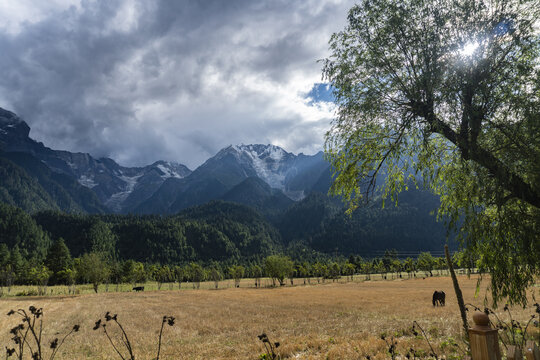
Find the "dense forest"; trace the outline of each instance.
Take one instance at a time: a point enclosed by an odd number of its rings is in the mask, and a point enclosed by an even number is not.
[[[173,264],[192,261],[239,261],[287,251],[292,257],[301,256],[298,251],[348,256],[352,254],[370,257],[372,253],[394,248],[401,252],[440,251],[446,240],[446,233],[442,224],[435,222],[429,210],[434,210],[437,205],[427,193],[416,191],[415,200],[422,208],[414,207],[404,199],[400,206],[388,205],[383,209],[379,203],[357,209],[351,216],[345,213],[339,202],[319,193],[312,193],[303,200],[295,203],[278,216],[265,217],[253,208],[236,203],[216,201],[190,208],[171,216],[149,215],[128,215],[106,214],[102,215],[70,214],[56,210],[47,210],[30,214],[7,204],[1,204],[0,219],[3,229],[0,241],[10,248],[17,246],[29,256],[42,256],[52,240],[63,238],[72,255],[77,256],[93,251],[106,252],[113,258],[124,260],[129,259],[146,262]]]
[[[312,193],[301,201],[294,203],[278,216],[274,213],[266,217],[253,208],[233,202],[214,201],[167,216],[152,215],[82,214],[70,214],[57,210],[38,211],[31,214],[9,204],[0,203],[0,274],[2,283],[38,283],[46,278],[49,283],[92,282],[85,274],[96,268],[107,268],[106,280],[156,279],[156,271],[163,271],[168,279],[188,279],[199,266],[202,270],[198,277],[209,279],[214,268],[222,276],[235,277],[231,268],[242,266],[242,276],[263,274],[267,259],[277,255],[288,257],[296,276],[331,276],[350,273],[351,266],[358,271],[379,272],[395,269],[415,269],[409,256],[413,258],[430,250],[439,253],[447,237],[443,227],[434,221],[428,210],[437,206],[426,193],[422,209],[407,204],[406,195],[401,206],[387,205],[384,209],[379,202],[359,209],[350,215],[346,214],[340,202],[320,193]],[[423,196],[420,192],[414,195],[416,201]],[[138,267],[139,276],[131,274]],[[432,260],[431,268],[435,268],[436,260]]]

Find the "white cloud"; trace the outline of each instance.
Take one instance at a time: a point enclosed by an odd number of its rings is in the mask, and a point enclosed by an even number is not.
[[[0,23],[0,32],[15,35],[23,31],[26,26],[39,22],[49,16],[53,16],[59,11],[65,10],[71,7],[75,9],[79,7],[80,0],[49,0],[45,1],[25,0],[18,0],[14,1],[8,0],[2,0],[0,3],[0,15],[2,19]]]
[[[257,2],[235,1],[179,2],[151,2],[143,1],[87,2],[69,10],[71,3],[58,1],[33,15],[20,15],[31,3],[12,8],[0,7],[0,15],[15,15],[12,27],[15,31],[0,29],[0,46],[10,51],[0,54],[0,76],[7,81],[0,83],[0,99],[30,123],[34,137],[51,147],[87,152],[97,156],[108,156],[126,165],[141,165],[160,159],[177,161],[194,167],[226,145],[241,143],[272,143],[282,146],[288,151],[314,153],[322,148],[324,134],[333,115],[333,106],[327,103],[312,104],[304,98],[314,84],[321,81],[321,65],[316,61],[328,55],[327,42],[332,32],[340,30],[345,25],[346,13],[353,3],[334,1]]]

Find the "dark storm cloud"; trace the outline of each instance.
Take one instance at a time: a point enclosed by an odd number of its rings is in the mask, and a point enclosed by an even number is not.
[[[0,9],[0,17],[22,19],[10,28],[0,28],[0,106],[15,111],[29,123],[32,129],[31,135],[51,147],[91,153],[96,156],[110,156],[124,165],[147,164],[159,159],[178,161],[194,167],[223,147],[235,143],[276,143],[289,151],[313,153],[322,147],[323,135],[332,114],[331,108],[313,106],[302,99],[316,82],[320,82],[320,65],[315,61],[327,55],[327,42],[332,32],[342,28],[350,3],[311,1],[121,1],[83,1],[72,6],[56,3],[32,18],[25,19],[25,8]]]

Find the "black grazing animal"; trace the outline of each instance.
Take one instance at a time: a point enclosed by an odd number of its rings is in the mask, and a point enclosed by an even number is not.
[[[144,286],[136,286],[138,287],[133,287],[133,291],[139,292],[140,291],[144,291]]]
[[[437,305],[444,306],[445,306],[445,295],[444,291],[435,291],[433,294],[432,300],[433,306],[439,306]]]

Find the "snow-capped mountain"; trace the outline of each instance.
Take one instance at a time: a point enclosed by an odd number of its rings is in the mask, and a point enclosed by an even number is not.
[[[268,145],[257,144],[253,145],[232,145],[221,150],[203,166],[212,166],[212,163],[219,161],[229,156],[233,156],[242,168],[247,176],[256,176],[263,180],[273,188],[283,190],[285,189],[285,178],[292,162],[296,156],[275,145]]]
[[[196,169],[188,176],[182,180],[172,179],[167,180],[148,200],[140,204],[134,212],[147,213],[173,213],[188,207],[202,204],[210,200],[216,199],[227,198],[227,192],[243,183],[247,178],[259,178],[268,184],[270,188],[281,192],[292,200],[297,201],[305,197],[323,177],[329,176],[329,164],[324,160],[321,152],[314,155],[292,154],[277,146],[273,145],[253,144],[255,145],[231,145],[221,150]],[[252,202],[260,203],[260,199],[252,199]],[[236,193],[241,192],[240,188],[236,189]],[[276,196],[274,192],[267,196]]]
[[[307,194],[315,189],[323,192],[327,190],[317,188],[329,183],[329,165],[323,158],[322,152],[312,155],[292,154],[277,146],[268,144],[232,145],[224,148],[192,172],[184,165],[172,162],[161,161],[142,167],[123,167],[110,158],[101,158],[97,159],[86,153],[75,153],[50,149],[29,137],[30,127],[13,113],[0,108],[0,151],[7,153],[26,153],[36,158],[48,167],[52,172],[65,175],[75,180],[82,186],[90,190],[109,211],[117,213],[173,213],[190,206],[197,205],[216,199],[242,199],[242,203],[265,204],[272,202],[285,206],[290,200],[295,201],[303,199]],[[250,178],[257,178],[267,184],[268,188],[253,180],[245,181]]]
[[[166,180],[170,178],[180,179],[190,174],[191,170],[181,164],[163,161],[158,161],[150,165],[142,167],[123,167],[110,158],[103,158],[97,159],[86,153],[75,153],[64,151],[53,150],[34,140],[29,137],[30,127],[21,119],[13,113],[0,108],[0,150],[6,152],[21,152],[28,153],[40,160],[54,172],[68,175],[77,180],[79,184],[92,190],[106,207],[113,212],[124,212],[138,205],[140,201],[146,200]],[[135,197],[129,195],[136,193]]]
[[[280,190],[290,198],[295,201],[300,200],[305,197],[305,193],[314,183],[328,166],[324,160],[321,152],[312,156],[302,154],[296,155],[287,152],[278,146],[270,145],[254,144],[256,145],[240,145],[236,146],[232,145],[220,151],[213,159],[218,160],[229,154],[235,157],[248,176],[256,176],[263,180],[272,188]],[[311,178],[312,182],[303,176],[310,171],[315,172]]]

